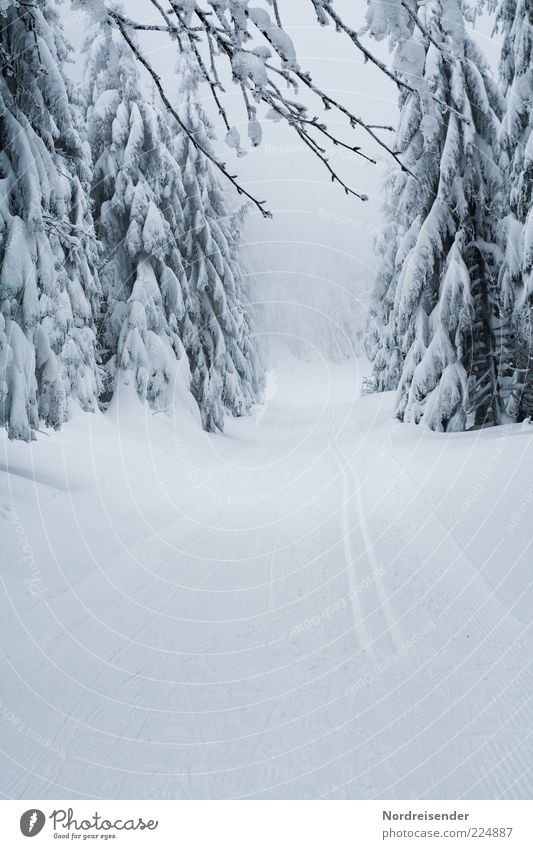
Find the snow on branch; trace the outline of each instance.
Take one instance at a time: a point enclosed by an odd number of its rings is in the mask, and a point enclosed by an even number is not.
[[[234,81],[239,85],[249,123],[249,133],[255,146],[260,142],[261,132],[254,104],[265,104],[273,118],[286,121],[327,170],[333,182],[337,183],[349,194],[367,201],[367,196],[348,186],[331,164],[326,148],[322,147],[317,138],[347,149],[374,164],[375,160],[363,152],[359,146],[348,144],[331,132],[326,123],[308,114],[307,107],[290,98],[275,82],[281,80],[296,94],[302,85],[319,101],[325,110],[336,110],[345,116],[351,128],[360,127],[407,173],[411,173],[400,159],[396,151],[379,136],[378,130],[391,131],[390,127],[367,123],[343,104],[326,93],[299,64],[293,42],[283,27],[278,0],[268,0],[271,10],[249,6],[247,0],[203,0],[168,0],[164,7],[161,0],[147,0],[159,14],[160,22],[141,23],[126,15],[114,5],[107,8],[108,20],[117,27],[136,57],[152,78],[163,102],[194,144],[198,146],[189,129],[180,121],[165,92],[161,79],[133,36],[134,30],[165,32],[182,47],[182,43],[195,54],[202,81],[208,85],[218,112],[226,128],[230,145],[235,145],[229,120],[223,102],[225,92],[220,80],[218,69],[224,62],[230,66]],[[348,36],[357,50],[399,86],[414,94],[414,89],[405,78],[378,59],[363,45],[357,33],[347,25],[329,0],[311,0],[320,25],[333,24],[337,30]],[[239,192],[244,195],[267,217],[263,202],[253,197],[212,153],[202,150]],[[264,44],[249,48],[247,44],[255,34],[264,39]]]
[[[172,116],[191,142],[205,157],[211,161],[214,165],[235,188],[238,193],[248,198],[257,208],[265,218],[271,218],[271,213],[264,208],[265,201],[260,201],[243,188],[237,181],[236,176],[231,174],[227,169],[224,163],[220,162],[209,150],[200,143],[188,127],[184,124],[176,110],[171,103],[166,94],[160,77],[132,38],[122,16],[114,11],[109,11],[110,18],[116,23],[121,34],[137,59],[149,73],[157,89],[163,103]]]

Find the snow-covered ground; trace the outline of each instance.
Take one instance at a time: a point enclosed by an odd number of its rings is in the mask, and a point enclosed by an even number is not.
[[[187,412],[169,420],[119,402],[113,415],[78,416],[59,434],[43,435],[32,445],[2,442],[0,506],[2,557],[2,793],[16,798],[371,798],[530,797],[533,790],[531,606],[532,426],[524,425],[467,434],[441,435],[395,423],[390,396],[360,398],[362,363],[299,362],[286,355],[269,372],[265,403],[251,418],[230,422],[224,436],[205,435]]]

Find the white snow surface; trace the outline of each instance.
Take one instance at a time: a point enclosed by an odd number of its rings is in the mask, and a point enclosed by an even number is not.
[[[318,356],[306,364],[285,354],[270,367],[264,404],[250,417],[229,422],[225,436],[204,434],[191,414],[155,415],[128,394],[106,415],[79,414],[58,433],[40,434],[32,445],[2,441],[0,516],[2,556],[2,794],[17,798],[530,798],[533,788],[531,633],[531,551],[533,427],[527,424],[445,436],[392,420],[392,395],[359,397],[365,364],[355,359],[337,366]]]

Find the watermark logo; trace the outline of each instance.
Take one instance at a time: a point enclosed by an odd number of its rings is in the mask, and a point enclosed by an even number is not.
[[[33,837],[39,834],[45,825],[46,818],[44,813],[37,809],[31,809],[23,813],[20,819],[20,829],[23,835],[27,837]]]

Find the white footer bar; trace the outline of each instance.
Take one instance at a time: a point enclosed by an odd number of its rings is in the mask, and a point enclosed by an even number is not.
[[[533,803],[526,801],[155,801],[148,800],[118,801],[9,801],[0,801],[0,844],[8,849],[21,846],[43,847],[68,845],[127,847],[183,847],[187,849],[339,849],[373,849],[377,847],[406,847],[423,849],[473,846],[482,849],[530,849],[533,845]]]

